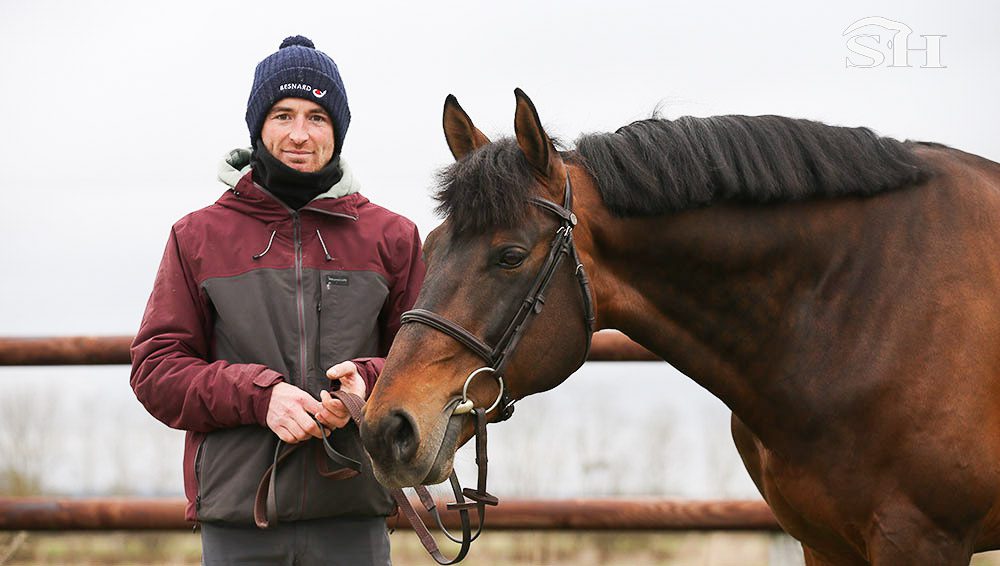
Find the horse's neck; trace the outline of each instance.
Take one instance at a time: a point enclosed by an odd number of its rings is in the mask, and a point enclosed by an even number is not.
[[[779,413],[787,420],[810,420],[822,398],[811,398],[808,388],[787,381],[796,370],[788,365],[793,354],[813,333],[829,331],[800,309],[831,284],[830,277],[851,279],[854,267],[845,257],[862,246],[863,231],[842,230],[844,224],[863,207],[857,200],[838,203],[825,202],[758,206],[718,206],[655,218],[606,219],[591,232],[600,254],[596,274],[601,326],[618,328],[658,354],[720,398],[752,428]]]

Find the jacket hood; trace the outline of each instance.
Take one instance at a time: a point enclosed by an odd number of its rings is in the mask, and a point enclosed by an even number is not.
[[[252,148],[237,148],[227,153],[219,163],[218,172],[218,180],[225,184],[231,189],[235,189],[241,178],[251,171],[251,162]],[[326,191],[315,197],[313,201],[320,199],[334,199],[360,192],[360,184],[346,160],[341,156],[340,163],[343,174],[340,180]]]
[[[294,211],[253,181],[251,173],[250,159],[252,151],[250,148],[239,148],[231,151],[225,156],[219,166],[218,179],[230,189],[218,199],[217,204],[247,214],[267,223],[287,221]],[[342,179],[326,192],[317,196],[300,210],[310,210],[357,219],[359,208],[369,201],[358,192],[360,185],[346,161],[341,157]]]

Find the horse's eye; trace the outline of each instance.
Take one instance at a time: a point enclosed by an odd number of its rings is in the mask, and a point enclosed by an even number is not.
[[[509,269],[519,267],[523,262],[527,255],[526,251],[519,248],[509,248],[501,252],[498,263],[499,266]]]

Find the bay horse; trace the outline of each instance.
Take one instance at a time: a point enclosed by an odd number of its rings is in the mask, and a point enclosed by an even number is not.
[[[361,433],[379,479],[390,487],[442,482],[451,470],[455,449],[474,435],[473,419],[453,409],[464,399],[485,410],[491,422],[508,415],[507,402],[556,387],[583,363],[592,329],[585,313],[590,297],[597,328],[619,329],[713,393],[732,410],[732,435],[746,468],[783,528],[802,543],[807,565],[967,565],[972,553],[1000,547],[1000,220],[1000,164],[938,144],[895,141],[863,128],[845,128],[778,116],[651,119],[577,139],[574,150],[558,151],[528,96],[516,90],[515,137],[490,142],[451,95],[444,106],[444,132],[456,162],[441,172],[437,197],[446,220],[426,239],[427,277],[416,304],[473,336],[460,339],[420,319],[401,327],[368,403]],[[488,346],[503,340],[555,244],[569,225],[554,209],[572,210],[573,259],[554,270],[549,288],[532,303],[533,315],[497,376],[469,377],[483,363],[474,341]],[[580,415],[615,426],[615,414]],[[542,198],[557,207],[535,206]]]

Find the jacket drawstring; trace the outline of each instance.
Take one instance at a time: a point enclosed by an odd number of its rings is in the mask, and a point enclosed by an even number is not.
[[[325,254],[326,261],[332,261],[333,259],[329,253],[321,234],[318,228],[316,232],[320,243]]]
[[[252,260],[258,260],[264,256],[270,249],[277,230],[273,230],[271,234],[268,242],[266,247],[263,251],[258,254],[252,256]]]

